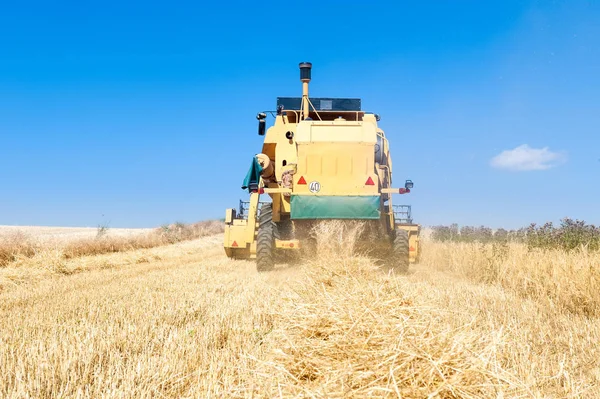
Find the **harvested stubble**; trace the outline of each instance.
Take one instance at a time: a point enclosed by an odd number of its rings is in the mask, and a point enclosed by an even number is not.
[[[371,260],[352,251],[358,225],[322,224],[318,235],[320,239],[316,258],[269,273],[256,274],[254,262],[226,260],[218,236],[151,249],[71,259],[67,266],[96,258],[112,263],[114,267],[39,281],[34,285],[18,285],[0,294],[0,397],[14,398],[27,397],[46,398],[69,397],[95,398],[300,397],[515,398],[600,398],[600,325],[598,319],[582,313],[577,314],[533,296],[525,297],[486,278],[477,280],[446,258],[451,250],[426,241],[422,264],[406,275],[389,274],[376,268]],[[481,251],[472,253],[474,264],[485,264],[487,257]],[[482,270],[482,276],[497,274]]]
[[[372,264],[372,260],[353,253],[353,247],[361,224],[329,223],[319,226],[317,258],[302,267],[304,277],[283,299],[281,309],[277,314],[279,328],[270,335],[269,342],[275,349],[269,359],[257,365],[257,374],[263,382],[253,387],[253,394],[268,397],[284,396],[319,397],[398,397],[475,398],[525,394],[528,389],[519,379],[504,368],[505,360],[501,349],[505,335],[500,330],[483,337],[468,323],[458,326],[448,322],[449,310],[433,309],[415,302],[398,276],[385,273]]]
[[[220,236],[188,241],[153,249],[161,259],[110,269],[97,269],[90,272],[40,281],[35,288],[18,286],[2,294],[0,302],[0,398],[88,398],[223,397],[225,389],[243,377],[237,375],[244,362],[243,354],[252,352],[263,335],[270,330],[271,321],[264,311],[274,304],[264,300],[264,280],[256,279],[251,263],[241,266],[223,259]],[[208,258],[212,267],[199,266]],[[247,303],[253,303],[253,312],[248,312]]]

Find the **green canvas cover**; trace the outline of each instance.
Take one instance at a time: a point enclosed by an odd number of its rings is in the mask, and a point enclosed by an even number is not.
[[[258,189],[258,182],[259,184],[261,174],[263,170],[256,157],[254,157],[251,165],[243,182],[242,189],[248,189],[249,193],[254,189]]]
[[[329,196],[307,195],[292,195],[291,200],[291,219],[380,219],[380,196]]]

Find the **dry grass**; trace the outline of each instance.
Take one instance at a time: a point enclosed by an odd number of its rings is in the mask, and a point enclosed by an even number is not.
[[[584,248],[578,251],[528,249],[526,245],[514,243],[506,244],[441,243],[429,242],[426,249],[430,263],[439,270],[452,271],[475,282],[496,285],[525,298],[531,298],[550,308],[588,316],[600,316],[600,252],[589,252]]]
[[[33,228],[10,228],[4,227],[4,233],[0,235],[0,267],[4,267],[14,263],[27,263],[27,259],[35,257],[39,258],[50,257],[55,263],[57,258],[69,259],[85,256],[128,251],[137,249],[150,248],[182,241],[195,239],[223,231],[222,223],[215,221],[209,221],[192,224],[183,224],[179,223],[165,226],[155,229],[140,229],[141,232],[126,228],[124,233],[117,230],[117,234],[109,234],[101,228],[94,230],[95,235],[90,235],[90,229],[76,229],[72,232],[66,233],[64,228],[55,229],[56,233],[52,237],[52,229],[41,230]],[[33,232],[28,234],[23,231]],[[34,264],[40,263],[34,260]]]
[[[328,225],[321,226],[317,256],[297,266],[283,267],[272,273],[256,274],[253,262],[226,260],[219,235],[150,249],[66,259],[65,268],[81,267],[89,272],[42,279],[30,284],[15,283],[0,293],[0,397],[12,398],[105,397],[185,397],[347,397],[470,398],[505,397],[556,398],[579,397],[600,398],[600,322],[589,312],[574,312],[555,298],[551,301],[541,295],[527,295],[491,276],[530,273],[530,279],[561,279],[558,269],[547,267],[561,257],[553,253],[540,254],[536,261],[521,257],[519,249],[511,247],[505,258],[525,263],[506,262],[500,274],[482,268],[494,251],[427,242],[422,263],[407,275],[389,274],[377,269],[370,260],[348,249],[360,225]],[[84,263],[98,258],[111,266],[87,268]]]
[[[94,239],[81,240],[69,243],[64,248],[64,255],[67,259],[90,255],[95,255],[107,253],[122,252],[137,249],[150,248],[182,241],[191,240],[207,236],[216,234],[223,231],[223,223],[216,221],[210,221],[206,222],[200,222],[193,224],[183,224],[179,223],[158,228],[149,233],[130,237],[116,237],[106,238],[101,236]]]
[[[53,245],[57,243],[73,241],[84,238],[95,238],[98,234],[99,230],[103,230],[106,236],[132,236],[153,231],[155,229],[149,228],[103,228],[103,226],[95,227],[62,227],[40,226],[12,226],[0,225],[0,237],[13,235],[19,233],[23,234],[33,239],[37,242]]]
[[[34,244],[29,236],[20,231],[16,231],[0,236],[0,267],[5,266],[16,260],[19,257],[30,257],[34,256],[38,247]]]

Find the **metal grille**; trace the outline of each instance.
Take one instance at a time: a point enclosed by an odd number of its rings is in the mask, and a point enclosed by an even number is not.
[[[395,220],[396,224],[412,224],[413,222],[412,216],[411,205],[393,205],[394,213]]]

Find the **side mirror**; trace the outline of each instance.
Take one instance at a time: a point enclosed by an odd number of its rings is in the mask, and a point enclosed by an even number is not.
[[[265,135],[266,125],[266,114],[264,113],[260,113],[256,115],[259,122],[258,127],[258,135],[263,136]]]
[[[405,188],[408,190],[412,189],[414,186],[413,182],[411,181],[413,180],[406,180],[405,183]]]

